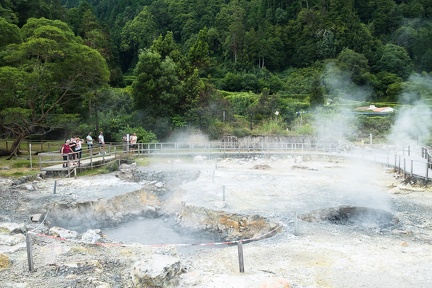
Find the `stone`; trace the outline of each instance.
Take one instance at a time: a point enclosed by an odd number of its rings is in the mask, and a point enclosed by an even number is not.
[[[180,260],[176,257],[165,255],[155,254],[153,255],[148,255],[146,259],[139,261],[134,264],[131,272],[132,280],[134,284],[134,287],[175,287],[178,281],[177,276],[181,274],[183,270]]]
[[[195,162],[202,162],[208,158],[205,156],[198,155],[194,157],[193,160]]]
[[[60,227],[51,227],[49,231],[50,235],[56,236],[61,238],[70,239],[75,239],[78,237],[78,233],[75,231],[68,230]]]
[[[29,185],[25,185],[25,189],[29,191],[34,191],[35,189],[35,187],[31,184],[27,184]]]
[[[83,241],[88,242],[93,244],[95,243],[102,238],[101,235],[101,230],[99,229],[90,229],[83,233],[83,234],[81,238]]]
[[[6,255],[1,253],[0,256],[0,269],[7,269],[11,266],[11,262],[10,258]]]
[[[164,185],[164,183],[160,182],[158,182],[153,185],[158,188],[162,188]]]
[[[34,215],[30,216],[31,221],[34,222],[41,222],[44,218],[44,214],[32,214]]]
[[[126,181],[133,182],[134,182],[135,178],[135,174],[137,173],[137,167],[136,163],[132,163],[134,164],[121,164],[119,168],[119,170],[116,175],[119,178]]]
[[[25,231],[25,227],[24,224],[11,223],[7,222],[5,223],[0,223],[0,233],[11,234],[19,233],[23,233]]]
[[[14,235],[0,235],[0,244],[2,245],[13,246],[24,243],[25,241],[25,236],[22,234],[16,234]]]
[[[2,288],[31,288],[31,285],[30,284],[25,282],[26,283],[2,283]]]

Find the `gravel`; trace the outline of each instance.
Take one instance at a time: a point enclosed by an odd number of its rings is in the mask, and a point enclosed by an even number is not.
[[[178,279],[176,287],[380,287],[432,287],[432,191],[427,187],[417,187],[401,183],[389,169],[370,163],[342,160],[331,162],[327,160],[313,160],[305,162],[298,158],[279,158],[259,159],[219,159],[216,168],[214,160],[205,160],[198,163],[176,161],[153,164],[158,169],[199,169],[201,173],[197,180],[181,183],[164,202],[165,209],[179,205],[193,205],[215,209],[225,196],[224,210],[237,213],[258,213],[280,223],[284,229],[273,237],[243,245],[244,261],[244,273],[239,272],[238,249],[236,245],[203,247],[187,254],[177,253],[175,247],[157,247],[109,245],[109,239],[105,239],[107,245],[92,245],[39,236],[35,236],[33,240],[35,271],[29,273],[24,238],[13,248],[0,238],[0,253],[8,256],[11,262],[10,267],[0,269],[1,287],[133,287],[129,270],[142,254],[155,252],[172,254],[180,258],[184,267],[184,272]],[[112,174],[74,179],[57,179],[49,178],[13,183],[7,179],[0,179],[0,223],[10,222],[30,224],[29,215],[44,212],[44,207],[49,203],[70,203],[76,201],[91,201],[139,189],[142,185],[122,181]],[[341,206],[348,205],[388,211],[400,220],[396,226],[382,228],[378,226],[357,224],[341,225],[322,220],[309,222],[294,219],[295,212],[300,216],[315,210]],[[52,191],[56,182],[57,188],[56,195]],[[30,192],[28,184],[36,188]],[[154,169],[150,166],[143,169]]]

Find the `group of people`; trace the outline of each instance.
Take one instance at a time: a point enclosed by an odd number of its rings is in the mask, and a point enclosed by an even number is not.
[[[138,148],[137,145],[137,137],[136,133],[134,133],[130,135],[126,134],[123,135],[123,148],[124,152],[131,151],[129,152],[134,152]]]
[[[103,132],[101,131],[98,137],[99,149],[99,153],[100,153],[104,150],[105,146],[105,142]],[[92,149],[94,148],[93,144],[94,138],[93,140],[92,132],[89,132],[87,136],[86,135],[86,140],[88,148],[88,149]]]
[[[73,137],[71,138],[66,140],[64,144],[62,146],[60,151],[63,157],[63,168],[67,167],[69,162],[69,161],[73,161],[73,165],[77,164],[81,158],[82,152],[82,140],[78,137]]]
[[[72,138],[65,140],[65,142],[62,146],[60,151],[62,155],[63,159],[63,168],[67,167],[71,160],[74,165],[78,165],[82,155],[82,150],[83,140],[79,137],[72,137]],[[105,143],[103,133],[101,131],[98,137],[99,149],[99,153],[102,153],[105,147]],[[89,132],[85,139],[88,149],[91,150],[93,149],[93,144],[94,138],[93,140],[92,132]]]

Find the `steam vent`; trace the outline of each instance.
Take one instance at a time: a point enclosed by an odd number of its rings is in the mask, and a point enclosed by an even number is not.
[[[250,154],[216,158],[211,156],[150,158],[145,167],[132,163],[120,163],[118,170],[107,174],[61,178],[42,177],[15,182],[2,180],[2,222],[0,226],[0,246],[2,287],[216,287],[404,287],[432,287],[432,196],[427,187],[418,187],[407,180],[401,181],[394,170],[364,159],[358,160],[339,154],[256,155]]]

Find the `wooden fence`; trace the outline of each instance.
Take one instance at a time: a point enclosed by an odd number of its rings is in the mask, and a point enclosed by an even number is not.
[[[308,153],[340,155],[346,157],[360,157],[364,159],[382,163],[390,167],[394,167],[397,172],[405,177],[414,176],[424,178],[427,182],[431,177],[432,161],[432,157],[430,149],[426,147],[418,147],[404,146],[399,149],[390,150],[386,148],[377,148],[381,145],[365,145],[359,150],[351,151],[339,143],[296,143],[276,142],[256,141],[237,143],[220,141],[218,142],[176,142],[154,143],[137,143],[136,147],[132,147],[127,143],[107,143],[105,150],[107,156],[127,154],[132,154],[140,156],[169,156],[173,157],[191,155],[189,156],[199,155],[211,157],[230,157],[234,155],[250,154],[265,155],[302,154]],[[31,151],[51,151],[47,152],[38,153],[39,159],[39,166],[42,170],[45,167],[62,163],[62,157],[59,151],[61,143],[52,141],[26,141],[20,145],[28,145],[34,150],[28,149]],[[83,145],[82,159],[91,159],[97,155],[91,154],[85,145]],[[98,148],[94,148],[93,152],[99,153]],[[10,145],[12,141],[6,141],[6,145]]]

